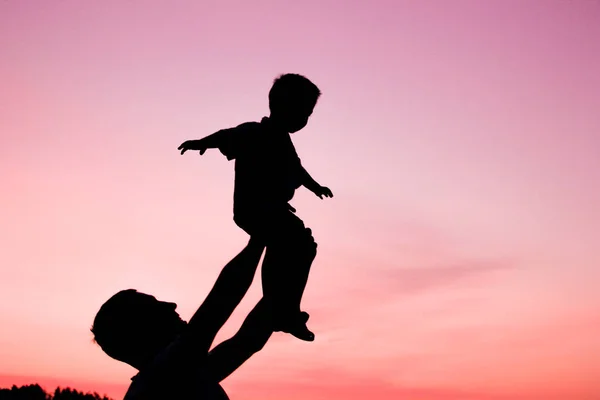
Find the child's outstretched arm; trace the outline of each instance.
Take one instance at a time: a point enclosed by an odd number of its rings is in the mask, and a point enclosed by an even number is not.
[[[182,143],[178,148],[181,152],[182,156],[187,150],[199,151],[201,155],[205,153],[207,149],[212,148],[218,148],[227,140],[226,136],[229,134],[229,129],[223,129],[201,139],[195,140],[189,140]]]
[[[178,149],[183,154],[188,150],[192,150],[199,151],[201,156],[208,148],[216,148],[230,160],[236,159],[239,155],[245,152],[251,143],[253,128],[255,124],[251,123],[244,123],[236,127],[224,129],[218,131],[210,135],[198,140],[190,140],[181,144]]]
[[[302,185],[312,192],[322,200],[323,196],[328,197],[334,197],[330,189],[321,185],[315,181],[312,177],[300,163],[300,181]]]

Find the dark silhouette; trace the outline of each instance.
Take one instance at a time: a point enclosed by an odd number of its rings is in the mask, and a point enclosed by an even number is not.
[[[182,154],[189,150],[199,151],[201,155],[209,148],[217,148],[230,160],[235,160],[234,222],[252,237],[259,239],[266,244],[267,252],[262,270],[263,296],[273,315],[274,330],[290,333],[303,340],[314,341],[314,335],[307,327],[299,305],[308,279],[308,269],[296,262],[301,257],[303,236],[305,231],[303,221],[294,214],[295,210],[289,203],[298,187],[304,186],[320,198],[333,196],[331,190],[317,183],[304,168],[291,140],[290,133],[294,133],[305,127],[321,94],[319,88],[305,77],[297,74],[285,74],[275,80],[269,94],[270,115],[259,122],[247,122],[233,128],[221,130],[202,139],[186,141],[178,147]]]
[[[154,297],[131,289],[118,292],[102,305],[94,320],[91,330],[97,344],[111,357],[137,368],[139,373],[134,377],[124,400],[153,399],[229,399],[219,383],[234,371],[255,353],[261,350],[273,332],[272,314],[263,297],[249,314],[236,334],[209,351],[216,335],[245,295],[251,284],[265,245],[261,240],[251,237],[245,248],[224,267],[209,294],[187,324],[176,311],[177,304],[158,300]],[[316,245],[308,228],[303,232],[302,241],[297,244],[301,255],[296,261],[295,269],[306,268],[298,274],[307,274],[316,253]],[[308,314],[302,313],[301,317],[306,324]]]
[[[101,396],[96,393],[85,393],[69,388],[56,388],[53,395],[48,393],[37,384],[30,385],[24,385],[20,387],[13,385],[11,389],[0,389],[0,400],[112,400],[105,396]]]

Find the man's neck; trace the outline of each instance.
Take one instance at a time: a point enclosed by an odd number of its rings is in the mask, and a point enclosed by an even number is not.
[[[158,354],[160,352],[156,352],[156,354],[152,353],[148,355],[145,356],[133,357],[132,356],[130,360],[124,362],[130,365],[139,371],[140,371],[151,365],[154,360],[154,359]]]

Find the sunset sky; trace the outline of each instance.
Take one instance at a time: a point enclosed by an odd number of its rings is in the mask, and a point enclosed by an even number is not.
[[[292,137],[304,164],[316,180],[334,190],[335,198],[322,200],[301,188],[292,203],[320,243],[303,304],[318,339],[311,344],[277,333],[261,352],[222,383],[233,400],[399,400],[600,400],[600,2],[595,0],[375,0],[365,1],[89,0],[2,0],[0,8],[0,387],[39,382],[49,389],[62,385],[123,397],[135,369],[109,358],[93,343],[89,328],[100,305],[119,289],[133,288],[179,304],[180,315],[188,319],[203,300],[224,264],[244,246],[248,236],[232,222],[233,165],[217,151],[179,156],[179,143],[267,115],[267,94],[274,77],[285,72],[303,73],[321,88],[323,95],[307,127]],[[262,294],[258,274],[250,291],[217,339],[230,337]]]

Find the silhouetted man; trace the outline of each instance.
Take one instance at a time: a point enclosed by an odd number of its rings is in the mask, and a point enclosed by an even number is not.
[[[255,353],[261,350],[272,334],[272,328],[270,308],[265,306],[265,302],[262,298],[246,318],[238,332],[209,351],[216,335],[238,305],[250,286],[264,248],[264,242],[251,238],[245,248],[224,267],[210,293],[188,323],[184,322],[176,311],[177,304],[160,301],[154,297],[131,289],[118,292],[102,305],[95,318],[92,330],[96,342],[110,357],[126,363],[139,370],[128,390],[124,400],[159,399],[191,399],[221,400],[229,398],[219,383],[234,371]],[[316,244],[308,228],[303,250],[289,258],[308,270],[316,254]],[[306,323],[308,314],[302,313]]]

